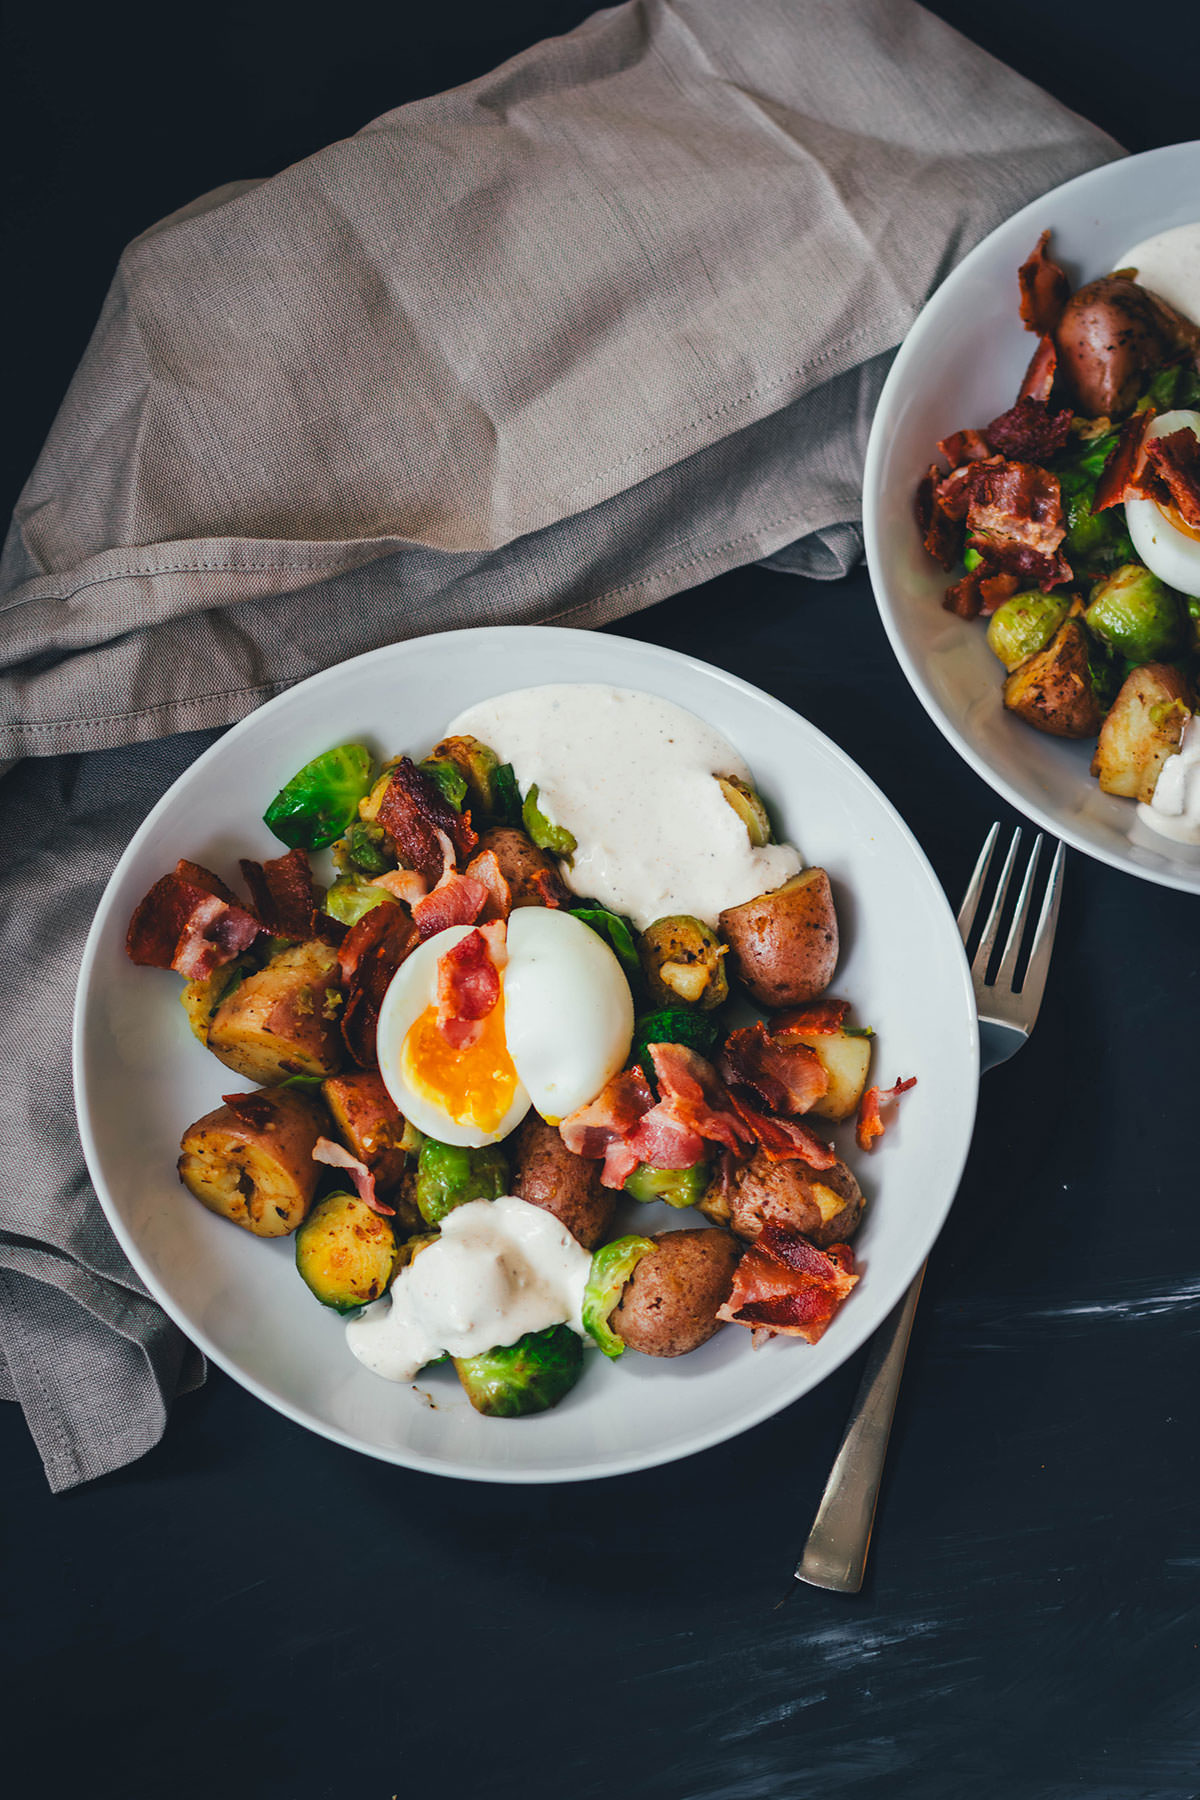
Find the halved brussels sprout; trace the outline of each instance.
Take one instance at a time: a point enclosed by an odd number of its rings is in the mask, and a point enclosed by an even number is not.
[[[355,1194],[343,1192],[326,1197],[314,1207],[296,1232],[295,1249],[297,1271],[318,1300],[340,1313],[352,1312],[384,1295],[397,1269],[397,1243],[392,1224]]]
[[[723,796],[745,824],[752,848],[763,847],[771,842],[772,827],[763,802],[755,790],[738,778],[717,776],[717,782]]]
[[[493,819],[497,810],[495,780],[500,761],[490,747],[471,735],[446,737],[436,745],[420,767],[442,786],[442,790],[459,811],[469,801],[476,822]],[[447,784],[451,772],[461,784],[460,797],[456,799]]]
[[[658,1248],[652,1239],[635,1235],[627,1235],[599,1248],[593,1256],[582,1308],[582,1323],[606,1356],[614,1358],[622,1354],[626,1345],[611,1329],[607,1321],[619,1302],[625,1286],[641,1258]]]
[[[577,839],[567,828],[552,824],[538,806],[539,787],[535,782],[530,788],[522,808],[522,819],[526,832],[537,847],[568,860],[577,847]]]
[[[707,1190],[712,1175],[708,1161],[703,1159],[692,1166],[682,1169],[659,1168],[642,1164],[626,1179],[623,1190],[642,1203],[662,1201],[675,1208],[695,1207]]]
[[[371,909],[382,902],[397,904],[395,897],[384,888],[374,886],[370,881],[350,872],[338,877],[328,890],[324,903],[324,911],[346,926],[353,926]]]
[[[372,757],[364,745],[351,743],[331,749],[304,766],[278,793],[264,815],[264,821],[275,835],[291,848],[319,849],[330,845],[347,830],[371,784]]]
[[[382,828],[358,818],[354,821],[341,839],[333,846],[333,859],[339,869],[352,871],[371,877],[387,872],[396,866],[390,839]]]
[[[470,1358],[453,1358],[455,1370],[474,1409],[488,1416],[502,1418],[525,1416],[547,1410],[557,1404],[579,1379],[583,1362],[583,1340],[566,1325],[556,1325],[539,1332],[529,1333],[510,1346],[499,1347]]]
[[[653,998],[659,1005],[669,1007],[680,1001],[709,1010],[721,1005],[728,996],[728,984],[723,964],[728,948],[705,923],[690,915],[672,915],[653,922],[641,936],[642,967]]]
[[[1001,604],[990,619],[987,630],[987,645],[1010,673],[1030,656],[1044,650],[1067,615],[1069,604],[1069,597],[1033,590],[1017,593]]]
[[[460,770],[453,762],[436,760],[431,757],[417,764],[419,771],[428,778],[455,811],[461,812],[466,801],[468,792],[468,784]]]
[[[1184,613],[1179,596],[1148,569],[1137,563],[1123,564],[1093,589],[1084,617],[1087,628],[1098,636],[1111,650],[1135,665],[1166,659],[1182,647],[1185,633]]]
[[[427,1137],[420,1147],[415,1194],[417,1208],[428,1225],[437,1225],[456,1207],[478,1199],[491,1200],[511,1192],[509,1160],[500,1144],[477,1148],[449,1145]]]
[[[683,1045],[706,1057],[710,1056],[720,1034],[719,1024],[704,1013],[674,1006],[639,1015],[636,1021],[630,1060],[640,1066],[650,1082],[655,1085],[654,1071],[648,1049],[651,1044],[674,1043]]]

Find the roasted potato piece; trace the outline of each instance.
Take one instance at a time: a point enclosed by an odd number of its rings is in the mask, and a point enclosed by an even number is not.
[[[1075,399],[1076,410],[1090,417],[1127,413],[1139,397],[1147,374],[1169,360],[1177,350],[1200,343],[1200,332],[1155,295],[1124,275],[1107,275],[1078,289],[1066,304],[1054,334],[1058,353],[1057,373]]]
[[[408,1151],[419,1149],[419,1137],[409,1128],[376,1071],[358,1070],[326,1079],[320,1090],[344,1145],[374,1174],[378,1190],[383,1192],[399,1183],[405,1171]]]
[[[207,1045],[209,1031],[214,1014],[220,1005],[255,966],[253,958],[243,957],[217,968],[208,978],[188,981],[179,996],[193,1033],[200,1043]]]
[[[832,979],[838,957],[838,926],[829,879],[825,870],[814,867],[800,872],[779,888],[720,914],[719,929],[729,946],[731,967],[752,998],[767,1009],[798,1005],[819,997]]]
[[[600,1183],[600,1163],[576,1155],[567,1148],[558,1130],[530,1111],[512,1141],[514,1171],[511,1192],[518,1197],[553,1214],[585,1249],[593,1249],[605,1237],[611,1223],[616,1195]]]
[[[345,1056],[338,1020],[342,996],[336,952],[316,940],[283,950],[260,971],[247,977],[218,1008],[209,1027],[207,1043],[218,1059],[248,1080],[270,1086],[296,1074],[327,1076],[339,1071]]]
[[[536,846],[523,830],[510,826],[499,826],[485,831],[480,837],[476,854],[480,855],[489,850],[494,853],[510,890],[513,907],[545,906],[552,898],[564,905],[570,897],[553,857]]]
[[[736,1169],[728,1190],[700,1203],[702,1212],[729,1222],[730,1229],[749,1242],[757,1237],[768,1220],[797,1231],[822,1248],[849,1239],[860,1223],[864,1202],[858,1183],[848,1167],[840,1161],[827,1170],[817,1171],[797,1158],[774,1162],[759,1148],[751,1158]]]
[[[195,1122],[184,1135],[177,1169],[182,1182],[203,1205],[255,1234],[270,1237],[288,1235],[304,1219],[313,1198],[321,1170],[311,1154],[327,1123],[322,1109],[316,1101],[294,1089],[270,1089],[238,1097]]]
[[[728,996],[728,984],[723,964],[728,950],[708,925],[691,915],[670,915],[652,922],[640,937],[639,948],[641,964],[653,1003],[659,1007],[678,1006],[681,1001],[708,1011],[722,1005]]]
[[[855,1112],[867,1083],[872,1053],[873,1037],[866,1033],[841,1029],[831,1032],[808,1032],[789,1030],[786,1042],[804,1045],[812,1049],[828,1076],[829,1084],[823,1096],[807,1109],[812,1114],[835,1121],[845,1120]]]
[[[607,1324],[628,1347],[651,1356],[669,1357],[684,1354],[700,1346],[720,1328],[715,1314],[731,1293],[733,1277],[743,1247],[728,1231],[709,1229],[669,1231],[655,1236],[656,1249],[639,1260]]]
[[[1004,685],[1004,706],[1037,729],[1048,734],[1068,738],[1089,738],[1099,730],[1103,715],[1090,672],[1088,635],[1077,617],[1067,617],[1045,650],[1029,658],[1008,676]]]
[[[1164,663],[1149,663],[1129,673],[1102,725],[1091,769],[1105,792],[1146,802],[1151,799],[1164,761],[1176,750],[1193,701],[1186,680],[1177,668]]]

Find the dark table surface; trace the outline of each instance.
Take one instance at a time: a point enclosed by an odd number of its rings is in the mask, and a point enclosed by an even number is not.
[[[214,1370],[202,1391],[178,1404],[162,1446],[128,1470],[52,1501],[17,1409],[0,1407],[10,1664],[2,1708],[38,1761],[37,1790],[57,1796],[448,1796],[793,1800],[842,1797],[1188,1800],[1200,1792],[1200,1653],[1197,1423],[1200,1221],[1194,1118],[1198,1094],[1198,901],[1072,855],[1044,1015],[1027,1050],[984,1082],[974,1147],[956,1207],[933,1254],[897,1418],[866,1589],[846,1599],[790,1579],[861,1370],[861,1355],[772,1422],[701,1457],[616,1481],[528,1490],[443,1481],[363,1459],[300,1430]],[[226,179],[273,170],[397,103],[466,79],[591,9],[544,0],[484,10],[349,4],[317,11],[221,2],[166,18],[162,8],[30,9],[10,21],[8,105],[18,129],[8,282],[22,315],[5,451],[14,498],[82,349],[122,243],[157,217]],[[879,625],[865,571],[829,587],[748,568],[638,615],[626,634],[700,653],[773,692],[847,747],[907,817],[951,896],[960,893],[987,823],[1014,817],[951,751],[908,690]],[[985,10],[958,0],[935,10],[1137,150],[1195,135],[1200,32],[1193,0],[1142,13],[1074,0]]]

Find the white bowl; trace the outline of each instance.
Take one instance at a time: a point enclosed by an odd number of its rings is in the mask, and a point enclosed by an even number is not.
[[[869,441],[864,480],[864,536],[872,584],[890,641],[917,695],[947,738],[984,780],[1042,827],[1103,862],[1168,886],[1200,892],[1200,849],[1176,844],[1139,823],[1134,803],[1104,794],[1088,771],[1094,744],[1056,740],[1033,730],[1003,709],[1001,667],[987,647],[982,627],[945,612],[940,601],[950,578],[924,551],[912,512],[916,486],[937,453],[937,441],[960,427],[981,427],[1013,404],[1036,340],[1022,328],[1018,312],[1017,271],[1046,227],[1052,231],[1050,253],[1077,284],[1109,271],[1137,241],[1200,216],[1200,141],[1160,149],[1097,169],[1043,196],[997,229],[965,258],[926,305],[899,351],[880,398]]]
[[[80,1130],[91,1174],[117,1236],[146,1284],[189,1337],[243,1385],[288,1416],[334,1440],[384,1459],[441,1474],[512,1482],[581,1479],[649,1467],[715,1444],[766,1418],[814,1386],[856,1349],[896,1303],[933,1243],[953,1197],[971,1140],[979,1056],[969,976],[950,909],[920,849],[888,802],[842,751],[781,704],[733,677],[683,655],[615,637],[549,628],[490,628],[416,639],[346,662],[286,692],[227,733],[181,777],[144,823],[117,867],[95,917],[80,972],[75,1022],[75,1081]],[[835,987],[878,1032],[877,1079],[920,1078],[873,1155],[856,1156],[847,1126],[837,1128],[872,1204],[857,1242],[863,1278],[818,1346],[777,1338],[756,1353],[745,1329],[728,1326],[701,1350],[672,1362],[628,1354],[613,1364],[596,1354],[578,1386],[556,1410],[523,1421],[492,1421],[474,1413],[451,1374],[436,1371],[413,1387],[383,1382],[352,1359],[340,1320],[315,1302],[296,1275],[290,1240],[258,1240],[206,1211],[179,1186],[174,1169],[181,1132],[239,1083],[190,1036],[173,973],[134,967],[124,955],[124,932],[136,902],[181,855],[233,875],[238,857],[281,853],[259,816],[278,787],[309,758],[342,740],[365,739],[378,753],[423,752],[455,713],[491,694],[552,681],[605,682],[659,693],[712,721],[750,761],[785,833],[835,881],[845,948]],[[660,1221],[635,1208],[642,1229],[701,1222],[663,1208]]]

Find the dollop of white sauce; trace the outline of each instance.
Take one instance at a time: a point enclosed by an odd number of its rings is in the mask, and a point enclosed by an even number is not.
[[[1157,234],[1133,246],[1119,258],[1114,266],[1121,269],[1136,268],[1136,280],[1196,324],[1200,325],[1200,221],[1179,226]]]
[[[557,1324],[567,1324],[583,1336],[582,1305],[592,1257],[551,1213],[514,1196],[464,1203],[444,1218],[437,1241],[419,1252],[395,1280],[388,1294],[346,1324],[348,1346],[359,1361],[385,1379],[405,1383],[444,1351],[455,1357],[471,1357]]]
[[[523,793],[537,783],[539,807],[552,822],[573,832],[578,846],[563,874],[569,889],[631,919],[640,931],[665,915],[690,914],[715,927],[720,912],[780,886],[804,865],[792,845],[752,846],[744,823],[725,799],[714,776],[733,776],[752,785],[751,772],[732,746],[712,726],[671,702],[637,691],[597,684],[554,684],[502,694],[465,710],[448,726],[448,735],[474,734],[512,766]]]
[[[1138,804],[1138,815],[1144,824],[1163,835],[1183,843],[1200,845],[1200,717],[1192,715],[1184,728],[1177,751],[1167,759],[1160,770],[1151,802]]]

